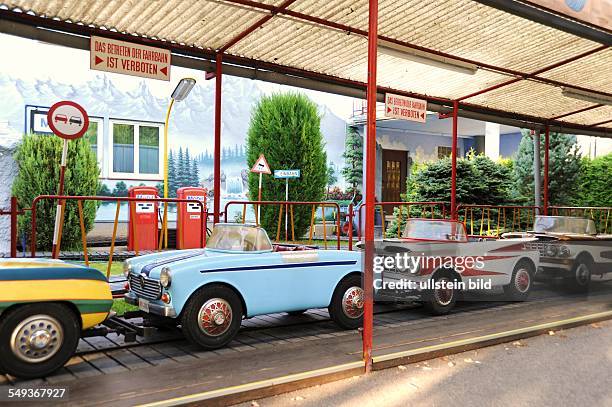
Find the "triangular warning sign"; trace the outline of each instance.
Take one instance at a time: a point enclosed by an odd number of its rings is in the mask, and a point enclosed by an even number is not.
[[[164,67],[159,70],[163,73],[163,74],[167,76],[168,75],[167,68],[168,67]]]
[[[271,171],[269,166],[263,154],[261,154],[250,171],[254,173],[271,174]]]
[[[96,55],[95,58],[95,65],[97,65],[104,61],[104,60]]]

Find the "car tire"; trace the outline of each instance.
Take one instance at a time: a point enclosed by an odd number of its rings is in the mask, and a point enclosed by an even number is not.
[[[185,306],[182,317],[182,329],[185,336],[190,342],[206,349],[217,349],[225,346],[234,339],[240,328],[243,312],[241,300],[233,290],[225,286],[215,285],[202,288],[191,297]]]
[[[44,377],[49,375],[62,367],[74,355],[80,336],[81,329],[78,317],[72,309],[66,305],[54,303],[36,303],[19,306],[6,312],[0,318],[0,370],[13,376],[25,379]]]
[[[361,275],[350,275],[344,278],[339,282],[334,291],[331,302],[328,309],[331,319],[338,325],[344,329],[358,329],[363,323],[364,292],[362,288]]]
[[[523,259],[516,264],[513,270],[510,284],[503,287],[507,299],[511,301],[525,301],[528,297],[532,287],[535,275],[535,271],[533,265],[528,261]]]
[[[424,302],[425,309],[431,314],[436,315],[446,315],[453,309],[457,301],[460,292],[454,288],[446,289],[433,289],[428,295],[429,296],[428,300]],[[451,272],[447,271],[443,271],[436,274],[433,278],[434,285],[437,282],[455,282],[459,281],[459,278]]]
[[[292,311],[287,312],[288,315],[293,316],[298,316],[303,314],[308,310],[306,309],[302,310],[298,310]]]
[[[582,255],[577,258],[571,270],[571,277],[564,279],[564,286],[568,291],[578,293],[585,293],[589,291],[591,282],[593,267],[593,261],[587,255]]]

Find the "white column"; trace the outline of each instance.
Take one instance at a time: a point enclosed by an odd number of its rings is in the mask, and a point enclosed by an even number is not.
[[[499,159],[500,155],[500,124],[487,122],[485,124],[485,155],[494,160]]]

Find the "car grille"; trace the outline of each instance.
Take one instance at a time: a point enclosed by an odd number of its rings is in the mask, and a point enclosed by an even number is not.
[[[158,299],[161,297],[161,293],[162,289],[159,281],[147,278],[142,275],[129,274],[128,281],[130,285],[130,290],[135,293],[139,297],[150,299]]]
[[[528,243],[525,245],[528,250],[537,250],[541,256],[545,257],[546,256],[546,252],[545,247],[546,249],[546,244],[543,242],[530,242],[532,243]]]

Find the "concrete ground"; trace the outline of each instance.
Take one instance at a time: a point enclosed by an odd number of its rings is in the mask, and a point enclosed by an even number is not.
[[[320,406],[452,406],[612,406],[612,320],[563,331],[550,332],[546,335],[481,349],[410,365],[402,366],[348,379],[242,404],[251,407]]]

